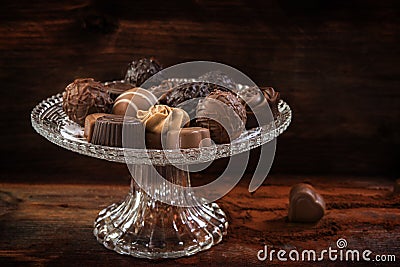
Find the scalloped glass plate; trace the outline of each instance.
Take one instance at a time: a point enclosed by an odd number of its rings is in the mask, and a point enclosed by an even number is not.
[[[68,119],[62,107],[62,92],[41,102],[32,110],[31,117],[32,126],[38,133],[50,141],[66,149],[85,155],[110,161],[131,164],[149,164],[163,166],[171,164],[195,164],[207,162],[220,158],[232,156],[257,147],[262,145],[274,139],[287,129],[291,121],[292,113],[288,104],[284,101],[280,99],[279,106],[279,114],[275,120],[269,124],[259,127],[244,131],[241,136],[234,140],[229,144],[220,144],[209,147],[174,150],[134,149],[94,145],[86,141],[83,135],[83,128],[74,122]],[[242,84],[239,88],[246,88]]]

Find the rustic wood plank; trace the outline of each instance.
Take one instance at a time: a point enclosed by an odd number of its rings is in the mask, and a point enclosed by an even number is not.
[[[82,265],[106,266],[111,264],[119,266],[132,265],[138,266],[151,265],[175,266],[179,264],[193,266],[219,266],[223,265],[242,266],[251,265],[264,267],[267,262],[258,262],[257,253],[265,245],[275,249],[313,249],[320,250],[329,246],[334,247],[337,238],[346,238],[351,249],[369,249],[377,253],[395,254],[399,260],[400,232],[400,196],[392,195],[393,181],[382,178],[326,177],[272,176],[252,195],[247,190],[248,180],[244,180],[219,202],[221,206],[228,214],[230,224],[227,235],[222,243],[207,251],[186,258],[154,262],[120,255],[106,249],[96,241],[92,233],[93,221],[99,210],[114,202],[121,200],[127,192],[129,185],[112,185],[46,184],[0,183],[0,236],[2,240],[0,244],[0,261],[2,266],[17,264],[40,265],[70,265],[79,261]],[[316,224],[299,224],[287,222],[288,194],[291,186],[298,182],[310,182],[326,199],[328,211],[322,220]],[[337,265],[337,263],[326,261],[324,265]],[[295,261],[288,264],[296,265]],[[312,264],[305,262],[305,266]],[[272,263],[279,265],[278,261]]]

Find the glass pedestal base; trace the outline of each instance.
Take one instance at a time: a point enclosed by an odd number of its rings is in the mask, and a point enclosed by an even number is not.
[[[191,255],[207,249],[220,242],[227,231],[228,224],[226,216],[216,203],[202,204],[195,206],[185,207],[169,205],[159,201],[141,189],[132,178],[130,191],[123,203],[111,205],[100,212],[94,223],[94,234],[99,242],[107,248],[122,254],[130,255],[136,257],[153,259],[164,258],[174,258]],[[155,167],[155,169],[168,180],[181,185],[190,186],[189,173],[172,166]],[[135,174],[148,176],[140,179],[151,179],[151,166],[141,165],[143,166],[135,166]],[[191,203],[196,202],[193,195],[181,196]],[[174,192],[174,196],[179,196],[178,192]]]

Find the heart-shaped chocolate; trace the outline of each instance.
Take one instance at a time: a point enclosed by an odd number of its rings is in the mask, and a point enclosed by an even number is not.
[[[394,184],[394,188],[393,191],[394,195],[400,195],[400,178],[396,180]]]
[[[289,206],[288,217],[289,221],[294,222],[306,222],[310,223],[312,222],[316,222],[322,218],[325,212],[325,202],[322,196],[318,193],[315,190],[311,185],[305,183],[301,183],[293,186],[290,192],[289,201]]]

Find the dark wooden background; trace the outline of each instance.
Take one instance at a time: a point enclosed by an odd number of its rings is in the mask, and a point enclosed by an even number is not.
[[[195,60],[208,60],[224,63],[243,71],[259,85],[275,87],[292,107],[294,115],[292,125],[279,139],[272,173],[304,175],[311,174],[375,175],[393,177],[399,176],[400,139],[400,1],[322,1],[314,0],[292,1],[246,1],[242,0],[220,1],[92,1],[86,0],[64,1],[6,1],[1,2],[0,15],[0,35],[1,123],[2,181],[50,181],[55,173],[70,182],[121,182],[118,176],[128,173],[123,166],[75,154],[53,145],[34,132],[30,124],[30,111],[37,103],[51,95],[61,92],[67,84],[77,77],[92,77],[102,81],[122,78],[129,62],[135,57],[156,56],[165,67],[178,63]]]

